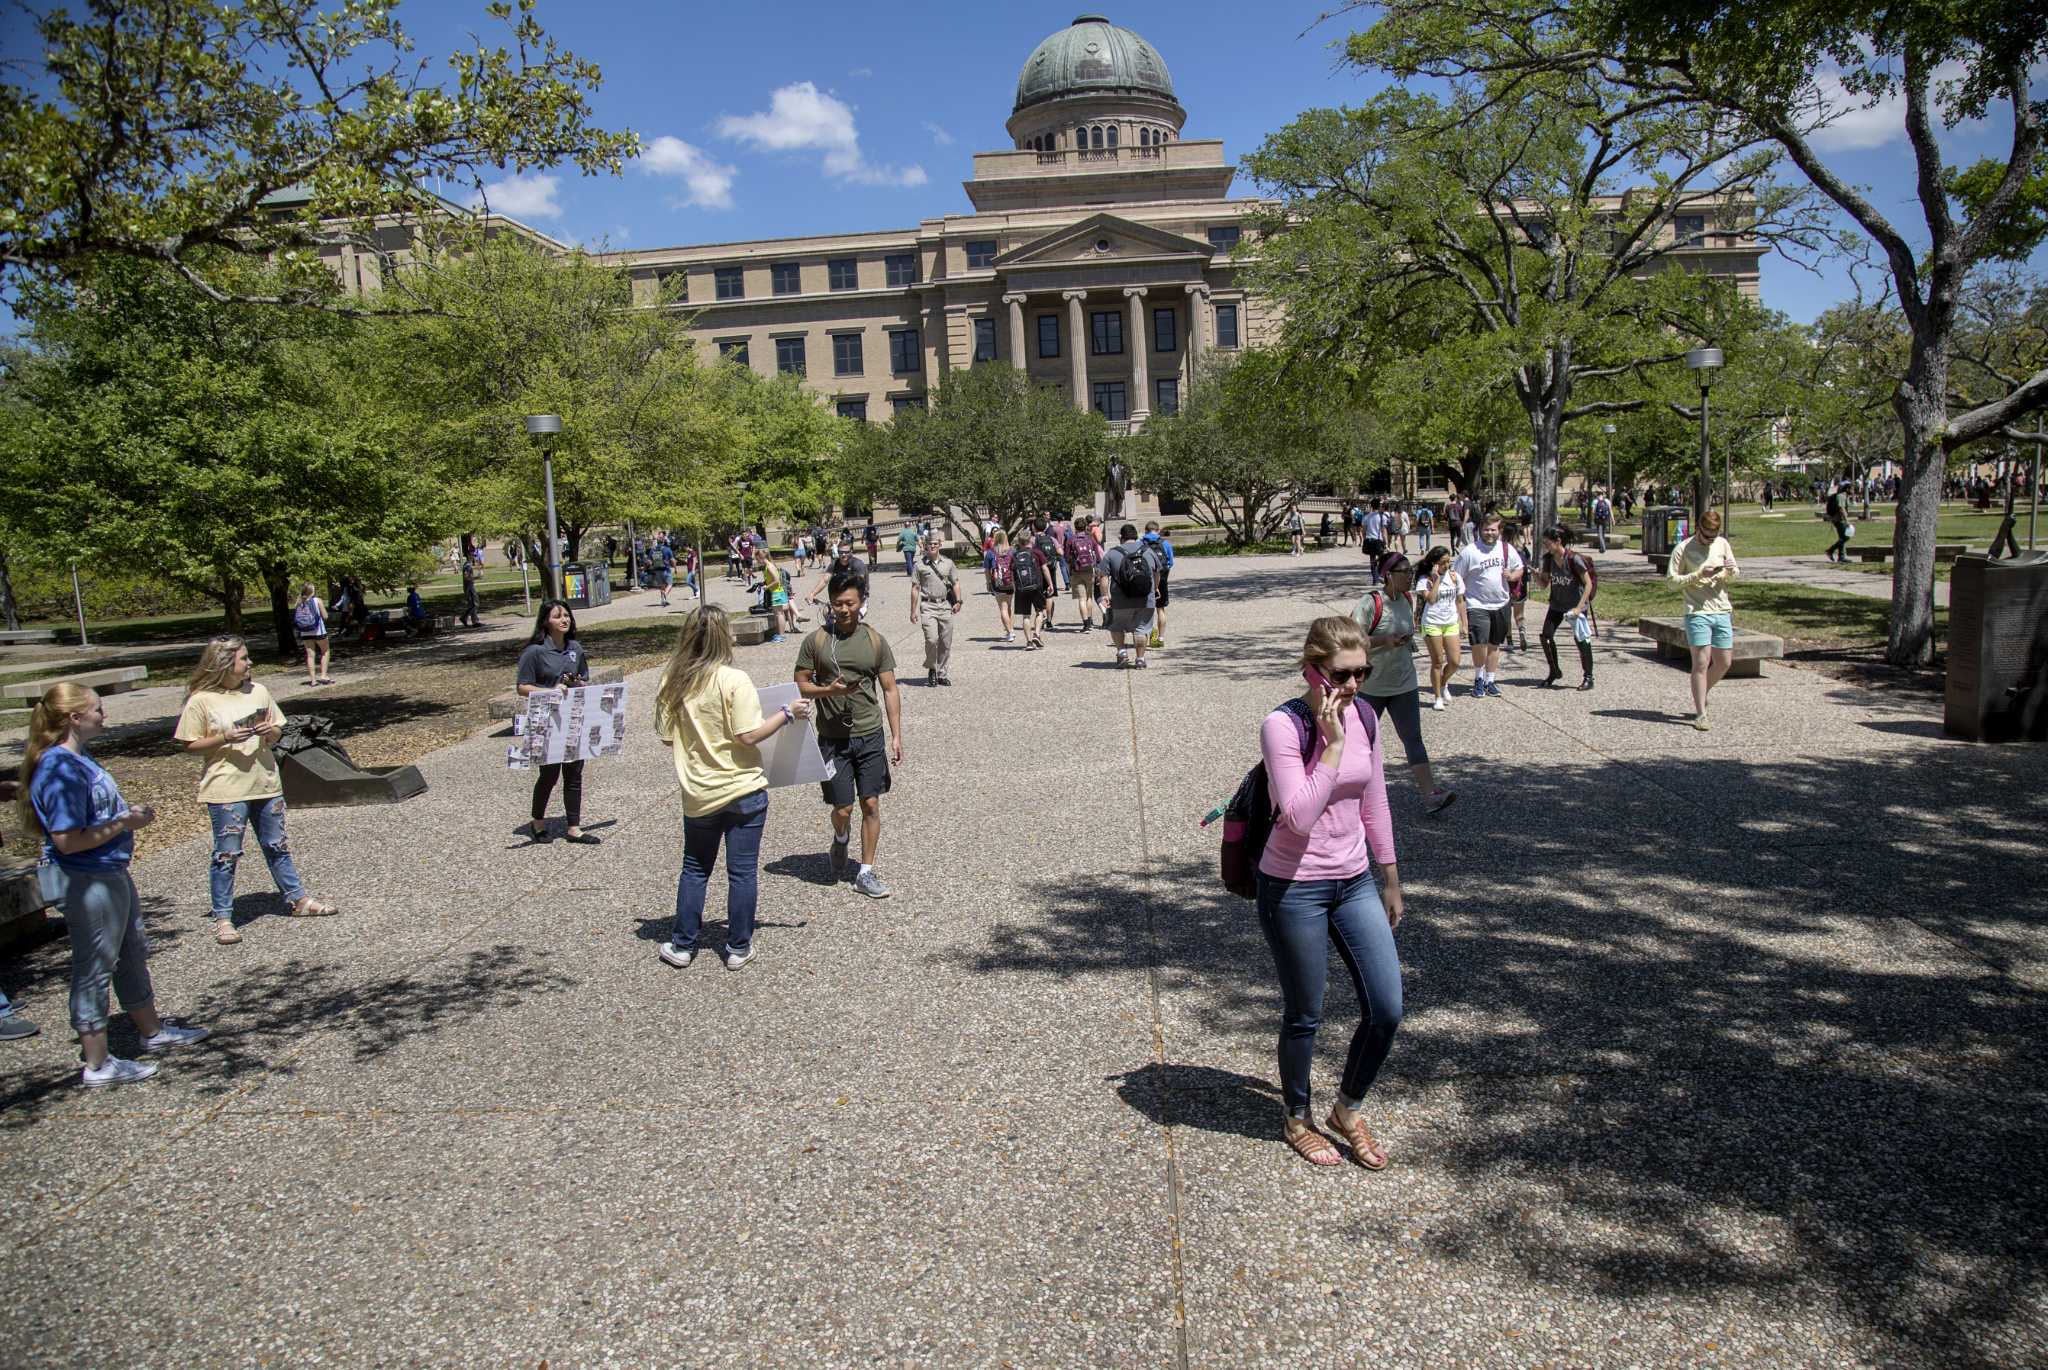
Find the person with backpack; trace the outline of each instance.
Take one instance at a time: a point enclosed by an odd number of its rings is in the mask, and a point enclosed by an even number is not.
[[[954,620],[964,607],[955,563],[941,552],[941,538],[935,533],[926,534],[913,576],[910,612],[912,624],[921,628],[924,639],[928,686],[951,686],[949,666],[954,639]]]
[[[1847,558],[1847,545],[1853,533],[1853,527],[1848,518],[1843,485],[1837,484],[1830,490],[1825,505],[1825,520],[1835,529],[1836,539],[1827,549],[1825,554],[1828,560],[1846,564]]]
[[[1414,527],[1419,536],[1419,550],[1426,555],[1431,549],[1434,516],[1429,505],[1425,503],[1417,503],[1414,515]]]
[[[1550,670],[1542,686],[1554,689],[1563,678],[1556,642],[1557,629],[1569,619],[1582,670],[1581,692],[1594,689],[1592,645],[1593,604],[1599,578],[1590,559],[1570,547],[1575,538],[1570,529],[1557,525],[1544,533],[1544,552],[1535,577],[1539,586],[1548,586],[1551,595],[1539,639]]]
[[[1170,540],[1162,531],[1159,523],[1154,520],[1147,523],[1144,541],[1158,560],[1158,571],[1153,624],[1148,646],[1154,650],[1163,649],[1169,599],[1169,577],[1175,563],[1175,552]]]
[[[907,577],[914,577],[920,539],[917,527],[907,520],[899,530],[897,538],[897,549],[903,560]]]
[[[996,606],[1005,645],[1015,642],[1015,627],[1013,615],[1015,592],[1014,562],[1016,554],[1012,550],[1007,531],[998,526],[989,533],[989,589]]]
[[[1608,549],[1608,535],[1613,522],[1613,507],[1612,502],[1607,493],[1603,492],[1594,498],[1592,506],[1592,521],[1599,551],[1605,553]]]
[[[1140,540],[1135,525],[1126,523],[1120,529],[1118,545],[1108,550],[1102,564],[1103,597],[1098,601],[1116,649],[1118,666],[1145,669],[1148,665],[1145,655],[1153,625],[1158,573],[1164,560],[1159,553]]]
[[[1416,624],[1413,567],[1405,553],[1390,552],[1379,573],[1383,589],[1365,591],[1351,614],[1365,632],[1372,669],[1358,693],[1369,702],[1377,717],[1391,717],[1428,816],[1438,815],[1454,801],[1456,794],[1435,784],[1420,721],[1419,683],[1414,663]]]
[[[1044,551],[1027,529],[1021,536],[1010,557],[1010,571],[1014,616],[1024,633],[1026,650],[1040,650],[1043,646],[1041,627],[1048,609],[1051,563]]]
[[[1449,694],[1448,685],[1461,666],[1462,644],[1468,629],[1464,582],[1452,567],[1452,554],[1448,546],[1431,548],[1424,556],[1417,584],[1417,597],[1422,601],[1421,628],[1425,645],[1429,653],[1433,711],[1445,711]]]
[[[334,683],[329,674],[331,633],[325,604],[319,599],[311,581],[299,586],[299,598],[292,615],[294,632],[305,652],[308,686],[320,686]],[[473,586],[473,570],[464,562],[465,583]]]
[[[682,797],[684,853],[677,888],[675,920],[658,957],[669,966],[686,969],[695,958],[708,882],[723,840],[728,868],[726,967],[736,971],[753,960],[759,853],[769,805],[768,784],[758,747],[783,727],[811,715],[813,705],[801,699],[764,718],[753,680],[733,665],[733,635],[726,611],[707,604],[691,611],[682,622],[673,654],[656,687],[655,734],[672,752]]]
[[[1102,559],[1101,545],[1093,534],[1091,517],[1083,515],[1065,542],[1067,576],[1082,632],[1090,631],[1094,625],[1092,617],[1098,596],[1097,578]]]
[[[1321,1026],[1331,944],[1336,944],[1362,1010],[1327,1126],[1348,1144],[1353,1162],[1375,1172],[1390,1164],[1359,1111],[1388,1054],[1403,1015],[1400,965],[1393,932],[1405,914],[1377,724],[1356,698],[1371,671],[1365,634],[1352,618],[1332,615],[1311,622],[1300,660],[1305,692],[1265,717],[1259,739],[1275,817],[1257,864],[1257,911],[1274,963],[1284,1002],[1277,1052],[1284,1107],[1283,1139],[1296,1154],[1318,1167],[1340,1164],[1342,1156],[1312,1121],[1310,1079],[1317,1032]],[[1375,884],[1371,866],[1378,860],[1385,885]]]
[[[904,764],[904,738],[895,660],[887,639],[861,619],[867,596],[867,582],[848,573],[834,573],[830,587],[830,616],[825,625],[805,636],[793,672],[800,694],[815,706],[820,753],[835,766],[833,775],[820,786],[826,803],[831,806],[831,869],[835,881],[844,878],[848,866],[852,816],[857,802],[861,814],[861,857],[852,882],[856,891],[870,898],[888,898],[893,891],[875,874],[874,863],[881,833],[880,799],[891,787],[890,764]],[[883,740],[886,713],[888,754]]]
[[[461,560],[461,580],[463,600],[458,616],[459,626],[482,627],[478,609],[477,588],[478,568],[474,560],[464,556]]]
[[[1056,525],[1043,518],[1034,521],[1032,544],[1041,559],[1046,578],[1042,611],[1042,631],[1051,631],[1054,625],[1059,589],[1059,577],[1064,558],[1064,538],[1055,534]]]
[[[865,593],[868,582],[868,563],[854,553],[853,544],[850,538],[842,538],[808,596],[807,601],[816,606],[827,593],[834,577],[845,574],[859,581]],[[865,616],[865,604],[861,612]]]

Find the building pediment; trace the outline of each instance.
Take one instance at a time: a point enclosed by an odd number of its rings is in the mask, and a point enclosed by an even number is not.
[[[1107,213],[1099,213],[1017,247],[995,259],[994,265],[999,272],[1040,267],[1142,261],[1182,260],[1198,268],[1205,267],[1215,251],[1211,245]]]

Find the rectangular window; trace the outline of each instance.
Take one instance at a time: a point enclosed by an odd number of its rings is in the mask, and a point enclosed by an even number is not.
[[[988,318],[981,318],[973,321],[975,338],[973,358],[975,362],[993,361],[997,359],[997,335],[996,320]]]
[[[740,267],[717,267],[715,271],[715,295],[718,300],[738,299],[744,297],[744,270]]]
[[[1038,357],[1043,358],[1056,358],[1061,355],[1059,317],[1055,314],[1042,314],[1037,317],[1038,343]]]
[[[801,336],[775,339],[777,371],[781,373],[804,377],[807,373],[805,341]]]
[[[998,243],[994,240],[967,241],[965,248],[967,270],[991,268],[998,253]]]
[[[923,412],[927,406],[924,396],[903,396],[895,398],[892,402],[894,414],[900,414],[913,411]]]
[[[828,288],[833,291],[850,291],[858,288],[858,265],[856,259],[837,259],[828,262]]]
[[[1128,418],[1126,388],[1123,382],[1095,382],[1092,387],[1093,409],[1111,421],[1122,421]]]
[[[1163,378],[1155,381],[1155,399],[1154,412],[1163,415],[1171,415],[1178,412],[1179,400],[1179,384],[1177,379]]]
[[[839,417],[865,423],[867,419],[867,401],[863,399],[842,399],[837,402],[837,413]]]
[[[1214,307],[1218,348],[1235,348],[1239,347],[1238,328],[1238,310],[1235,304],[1219,304]]]
[[[917,254],[892,254],[885,257],[887,286],[901,287],[917,284],[919,277]]]
[[[1153,309],[1154,341],[1155,350],[1161,352],[1174,352],[1177,347],[1177,313],[1172,307]]]
[[[674,300],[678,302],[688,302],[689,296],[687,272],[682,268],[659,269],[655,272],[658,291],[666,297],[672,290]]]
[[[776,295],[783,295],[800,293],[800,268],[798,263],[776,263],[771,266],[772,293]]]
[[[1122,330],[1123,316],[1122,311],[1103,311],[1091,313],[1091,354],[1096,355],[1120,355],[1124,350]]]
[[[893,331],[889,332],[890,346],[891,370],[893,374],[918,374],[922,371],[920,336],[919,331],[915,329]]]
[[[717,344],[721,360],[733,361],[742,366],[750,365],[749,342],[745,339],[722,339]]]
[[[1219,252],[1229,252],[1237,246],[1241,238],[1241,228],[1235,225],[1212,227],[1207,230],[1208,242]]]
[[[833,334],[834,373],[839,376],[858,375],[863,372],[863,359],[862,338],[860,334]]]
[[[1676,240],[1680,245],[1697,246],[1704,244],[1706,223],[1704,215],[1679,215],[1674,218],[1674,228]]]

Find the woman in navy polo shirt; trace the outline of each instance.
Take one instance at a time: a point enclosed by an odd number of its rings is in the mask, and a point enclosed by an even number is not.
[[[135,832],[154,821],[153,809],[128,807],[113,778],[86,753],[86,745],[105,728],[105,709],[94,690],[65,682],[48,689],[34,710],[22,769],[24,826],[44,839],[43,865],[38,869],[44,897],[63,908],[72,949],[70,1012],[85,1062],[81,1084],[94,1088],[143,1080],[157,1073],[155,1065],[110,1056],[107,1033],[110,984],[141,1036],[143,1052],[153,1053],[198,1042],[208,1035],[207,1029],[176,1026],[159,1019],[147,965],[148,948],[130,868]]]

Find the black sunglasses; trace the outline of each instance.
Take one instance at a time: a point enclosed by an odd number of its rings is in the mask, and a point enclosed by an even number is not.
[[[1325,669],[1321,672],[1332,684],[1341,685],[1354,681],[1362,682],[1369,676],[1371,669],[1370,664],[1358,668],[1340,669]]]

